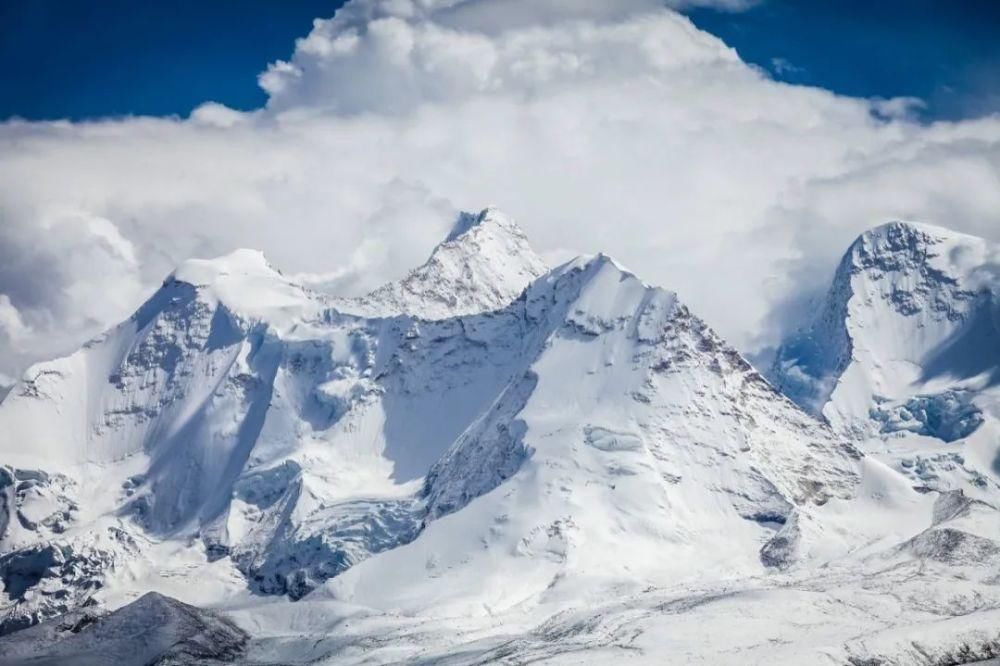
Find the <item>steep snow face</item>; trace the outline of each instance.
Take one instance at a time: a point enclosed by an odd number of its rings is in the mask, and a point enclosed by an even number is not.
[[[962,392],[979,390],[995,385],[1000,378],[1000,310],[995,292],[989,286],[988,262],[995,259],[997,248],[981,239],[926,225],[893,222],[864,233],[850,248],[839,267],[821,313],[811,328],[782,346],[771,373],[777,386],[794,400],[815,413],[822,413],[834,426],[863,435],[903,422],[901,428],[947,439],[968,435],[977,418],[966,419],[969,405]]]
[[[180,267],[130,319],[68,357],[32,366],[0,406],[6,436],[0,439],[0,454],[6,462],[35,468],[46,464],[111,463],[141,451],[151,452],[179,434],[165,427],[164,418],[194,427],[190,421],[230,370],[247,367],[253,332],[262,335],[261,322],[278,331],[294,326],[295,321],[321,309],[305,290],[290,283],[268,266],[260,253],[243,250],[214,261],[192,260]]]
[[[338,300],[336,307],[340,310],[366,316],[389,316],[405,314],[421,319],[435,320],[501,309],[517,298],[530,282],[546,272],[547,267],[530,246],[525,235],[515,222],[497,209],[489,208],[477,214],[463,213],[444,242],[435,249],[428,261],[399,281],[386,284],[364,297]]]
[[[160,537],[190,533],[229,504],[233,488],[258,437],[268,407],[280,355],[279,334],[322,308],[306,291],[288,282],[256,253],[241,251],[213,262],[192,261],[182,265],[130,319],[67,358],[32,366],[0,406],[0,460],[12,467],[0,472],[5,501],[0,502],[0,563],[9,609],[0,625],[0,633],[85,602],[101,589],[107,570],[126,565],[141,552],[135,540],[144,532]]]
[[[158,530],[175,528],[228,499],[228,482],[237,474],[258,433],[270,399],[270,387],[279,358],[274,335],[311,311],[319,311],[302,289],[290,284],[269,268],[258,253],[239,252],[214,262],[192,261],[181,267],[129,321],[67,358],[33,367],[0,407],[0,417],[5,435],[0,444],[3,459],[26,469],[60,469],[71,476],[96,465],[116,470],[98,503],[106,511],[134,493],[139,486],[152,491],[155,503],[137,495],[130,503],[148,525]]]

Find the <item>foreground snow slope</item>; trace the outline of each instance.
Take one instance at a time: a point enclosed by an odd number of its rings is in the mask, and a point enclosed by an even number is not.
[[[574,655],[598,661],[628,650],[657,660],[677,653],[714,662],[763,658],[780,643],[786,657],[877,655],[904,664],[906,652],[890,631],[965,612],[980,650],[993,644],[978,623],[997,607],[989,572],[997,562],[997,512],[991,502],[914,483],[900,466],[864,457],[849,439],[855,430],[818,422],[782,395],[670,292],[648,285],[604,255],[582,257],[547,271],[515,224],[496,210],[463,216],[425,266],[361,299],[335,299],[301,288],[252,251],[182,265],[131,319],[69,357],[33,367],[0,405],[0,576],[4,587],[0,634],[21,629],[54,615],[126,606],[125,619],[148,613],[128,603],[150,590],[227,612],[251,637],[240,658],[255,663],[423,659],[465,662]],[[730,631],[713,645],[670,638],[700,622],[720,633],[736,613],[767,616],[767,631]],[[794,616],[768,609],[773,603],[820,624],[857,607],[869,606],[822,631],[798,633]],[[905,589],[915,592],[892,605],[864,601],[870,590]],[[120,632],[96,630],[66,642],[120,641]],[[922,650],[951,654],[950,636]],[[849,643],[867,634],[883,649]]]

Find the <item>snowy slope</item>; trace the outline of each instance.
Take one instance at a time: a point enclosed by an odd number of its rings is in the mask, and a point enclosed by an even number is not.
[[[298,602],[265,606],[252,602],[231,606],[231,617],[254,637],[248,648],[249,657],[268,663],[360,664],[365,663],[581,663],[802,664],[849,664],[936,665],[970,663],[1000,654],[1000,588],[996,584],[998,512],[992,507],[959,495],[915,492],[903,477],[869,457],[859,462],[862,477],[851,499],[833,499],[810,513],[822,522],[823,540],[854,542],[851,554],[763,575],[728,576],[712,567],[713,552],[698,552],[699,575],[651,580],[637,571],[608,571],[606,581],[580,576],[579,561],[549,563],[561,572],[541,594],[529,594],[538,555],[554,551],[538,549],[538,537],[523,540],[506,554],[496,539],[478,542],[451,570],[441,567],[443,558],[425,561],[436,577],[416,584],[442,590],[431,597],[439,605],[416,612],[414,600],[389,594],[407,606],[390,613],[345,604],[342,582],[369,568],[389,576],[395,554],[418,547],[434,528],[403,549],[379,555]],[[617,543],[588,557],[635,562],[643,541],[624,531]],[[465,570],[471,566],[485,575],[509,558],[519,565],[504,581],[492,581],[490,595]],[[677,571],[678,548],[669,546],[656,560],[663,569]],[[438,602],[472,580],[466,604]],[[503,606],[496,600],[525,594],[521,602]],[[580,539],[566,550],[587,550],[588,541]],[[560,532],[545,535],[549,545]],[[475,507],[474,503],[439,523]]]
[[[771,618],[770,636],[794,658],[825,646],[841,660],[875,653],[848,640],[877,631],[887,663],[904,654],[891,631],[962,611],[974,616],[963,630],[992,645],[977,623],[1000,604],[996,594],[980,592],[1000,550],[992,536],[999,514],[988,499],[918,488],[902,465],[866,457],[850,442],[851,428],[834,429],[798,409],[669,292],[646,284],[606,256],[582,257],[547,271],[515,224],[494,209],[463,218],[423,267],[361,299],[332,299],[296,285],[251,250],[181,265],[133,317],[69,357],[32,367],[0,405],[0,632],[51,630],[24,628],[56,615],[125,606],[127,619],[151,604],[197,634],[204,619],[162,597],[136,599],[149,590],[228,613],[251,637],[246,647],[250,663],[453,660],[556,658],[584,650],[594,662],[634,649],[656,661],[693,645],[640,637],[661,630],[669,608],[723,627],[740,610],[698,615],[706,600],[727,599]],[[880,230],[843,271],[896,313],[896,291],[882,292],[879,270],[926,299],[929,323],[958,327],[984,298],[963,288],[939,296],[931,285],[936,274],[870,258],[912,247],[894,231]],[[796,635],[793,618],[766,608],[788,605],[820,624],[864,602],[865,590],[901,589],[935,590],[924,605],[907,598],[894,609],[874,603],[864,622],[852,616],[824,632]],[[859,318],[867,311],[844,296],[846,354],[831,354],[824,379],[860,349]],[[109,629],[60,639],[99,652],[102,640],[121,650],[122,632]],[[726,640],[760,657],[767,645],[737,630]],[[863,386],[882,391],[891,379],[871,372]],[[962,316],[937,315],[944,297]],[[707,664],[727,661],[702,645]],[[953,649],[945,638],[924,651]],[[912,264],[940,255],[920,250]]]

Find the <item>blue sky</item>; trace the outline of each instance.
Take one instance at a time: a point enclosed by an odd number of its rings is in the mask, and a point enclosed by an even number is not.
[[[256,76],[269,62],[291,55],[295,39],[309,33],[313,18],[332,15],[342,3],[325,0],[171,0],[167,2],[124,0],[5,0],[0,3],[0,58],[5,64],[5,84],[0,95],[0,119],[14,115],[30,119],[88,118],[112,115],[185,115],[204,100],[215,100],[243,110],[261,106],[267,98],[256,84]]]
[[[242,110],[258,107],[266,100],[255,79],[268,62],[291,55],[295,38],[307,33],[315,16],[331,16],[341,2],[326,0],[232,0],[149,2],[126,0],[71,2],[56,0],[7,0],[0,4],[0,58],[5,64],[5,81],[0,94],[0,118],[18,116],[30,119],[89,118],[113,115],[185,115],[202,101],[214,100]],[[962,119],[1000,111],[1000,3],[993,0],[957,0],[949,3],[926,0],[813,0],[807,1],[766,0],[746,12],[732,14],[702,8],[689,13],[694,22],[736,48],[744,59],[765,68],[782,80],[823,87],[844,94],[867,97],[915,96],[925,101],[924,119]]]
[[[863,97],[915,96],[927,103],[924,118],[962,119],[1000,111],[1000,3],[995,0],[822,0],[798,1],[766,0],[754,8],[741,14],[726,14],[700,9],[691,15],[696,24],[736,47],[743,59],[765,67],[782,80],[822,87],[844,94]]]

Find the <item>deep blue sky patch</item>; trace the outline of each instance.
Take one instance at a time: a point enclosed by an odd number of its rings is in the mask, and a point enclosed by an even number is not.
[[[4,63],[3,83],[0,87],[0,119],[15,115],[30,119],[89,118],[113,115],[186,115],[203,101],[217,101],[242,110],[260,107],[266,100],[255,79],[270,61],[291,56],[295,39],[308,33],[315,17],[330,17],[343,2],[327,0],[0,0],[0,62]]]
[[[962,119],[1000,112],[1000,0],[766,0],[748,11],[734,14],[701,9],[688,13],[696,25],[716,35],[738,51],[743,59],[767,69],[779,80],[822,87],[842,94],[861,97],[885,97],[910,96],[922,99],[927,105],[922,115],[927,119]]]

